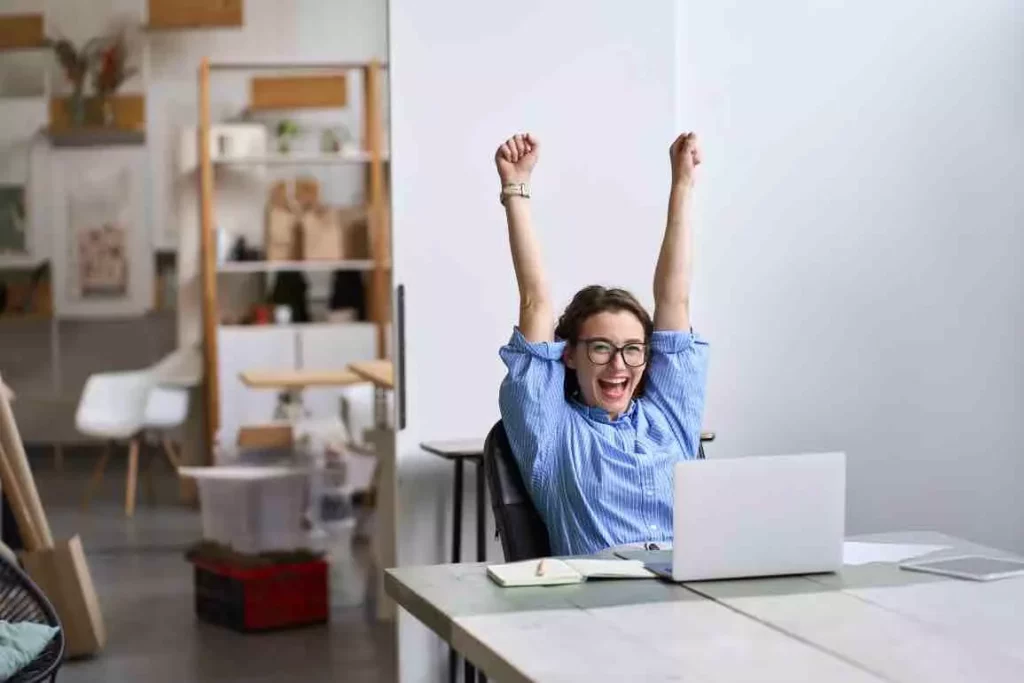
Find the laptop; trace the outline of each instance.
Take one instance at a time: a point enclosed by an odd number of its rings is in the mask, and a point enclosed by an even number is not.
[[[675,582],[833,572],[842,567],[845,524],[845,456],[844,452],[681,461],[675,466],[673,543],[670,551],[617,551],[620,557],[643,560],[650,571]]]

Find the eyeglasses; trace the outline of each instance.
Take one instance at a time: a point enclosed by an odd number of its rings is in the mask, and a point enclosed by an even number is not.
[[[647,345],[640,342],[630,342],[622,346],[617,346],[607,339],[599,338],[589,338],[578,340],[586,345],[587,354],[590,361],[596,365],[606,365],[612,361],[616,353],[620,353],[626,366],[633,367],[639,367],[645,365],[647,358]]]

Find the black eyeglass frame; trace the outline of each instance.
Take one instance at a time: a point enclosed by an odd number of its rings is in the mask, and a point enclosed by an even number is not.
[[[608,339],[600,337],[592,337],[578,339],[576,343],[581,343],[586,345],[587,355],[591,363],[601,366],[611,363],[617,353],[621,356],[624,364],[628,367],[634,368],[643,367],[647,363],[649,356],[649,345],[645,342],[640,342],[632,341],[620,346],[616,345]],[[600,362],[594,359],[592,355],[591,344],[595,342],[600,342],[611,347],[612,352],[606,361]],[[639,346],[643,351],[643,359],[641,363],[635,365],[626,360],[625,349],[632,346]]]

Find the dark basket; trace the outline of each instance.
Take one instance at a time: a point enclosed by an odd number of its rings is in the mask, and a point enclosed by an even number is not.
[[[26,621],[58,627],[57,632],[43,651],[31,662],[6,681],[6,683],[26,683],[46,680],[55,681],[58,670],[63,660],[65,645],[65,640],[60,621],[52,605],[33,581],[18,567],[10,563],[7,559],[0,557],[0,619],[12,622],[22,622]]]
[[[327,623],[330,613],[328,563],[321,559],[305,562],[249,567],[193,559],[196,614],[201,620],[227,627],[240,632],[266,631]]]

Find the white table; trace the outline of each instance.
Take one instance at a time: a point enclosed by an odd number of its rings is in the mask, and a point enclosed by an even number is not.
[[[502,589],[487,579],[482,563],[399,568],[386,572],[386,590],[396,601],[463,654],[493,679],[505,682],[546,681],[759,681],[1024,682],[1024,578],[978,583],[908,572],[890,563],[846,567],[838,574],[713,582],[676,585],[654,580],[589,582],[570,586]],[[854,540],[950,545],[934,557],[972,551],[1006,554],[939,534],[915,532],[860,537]]]

